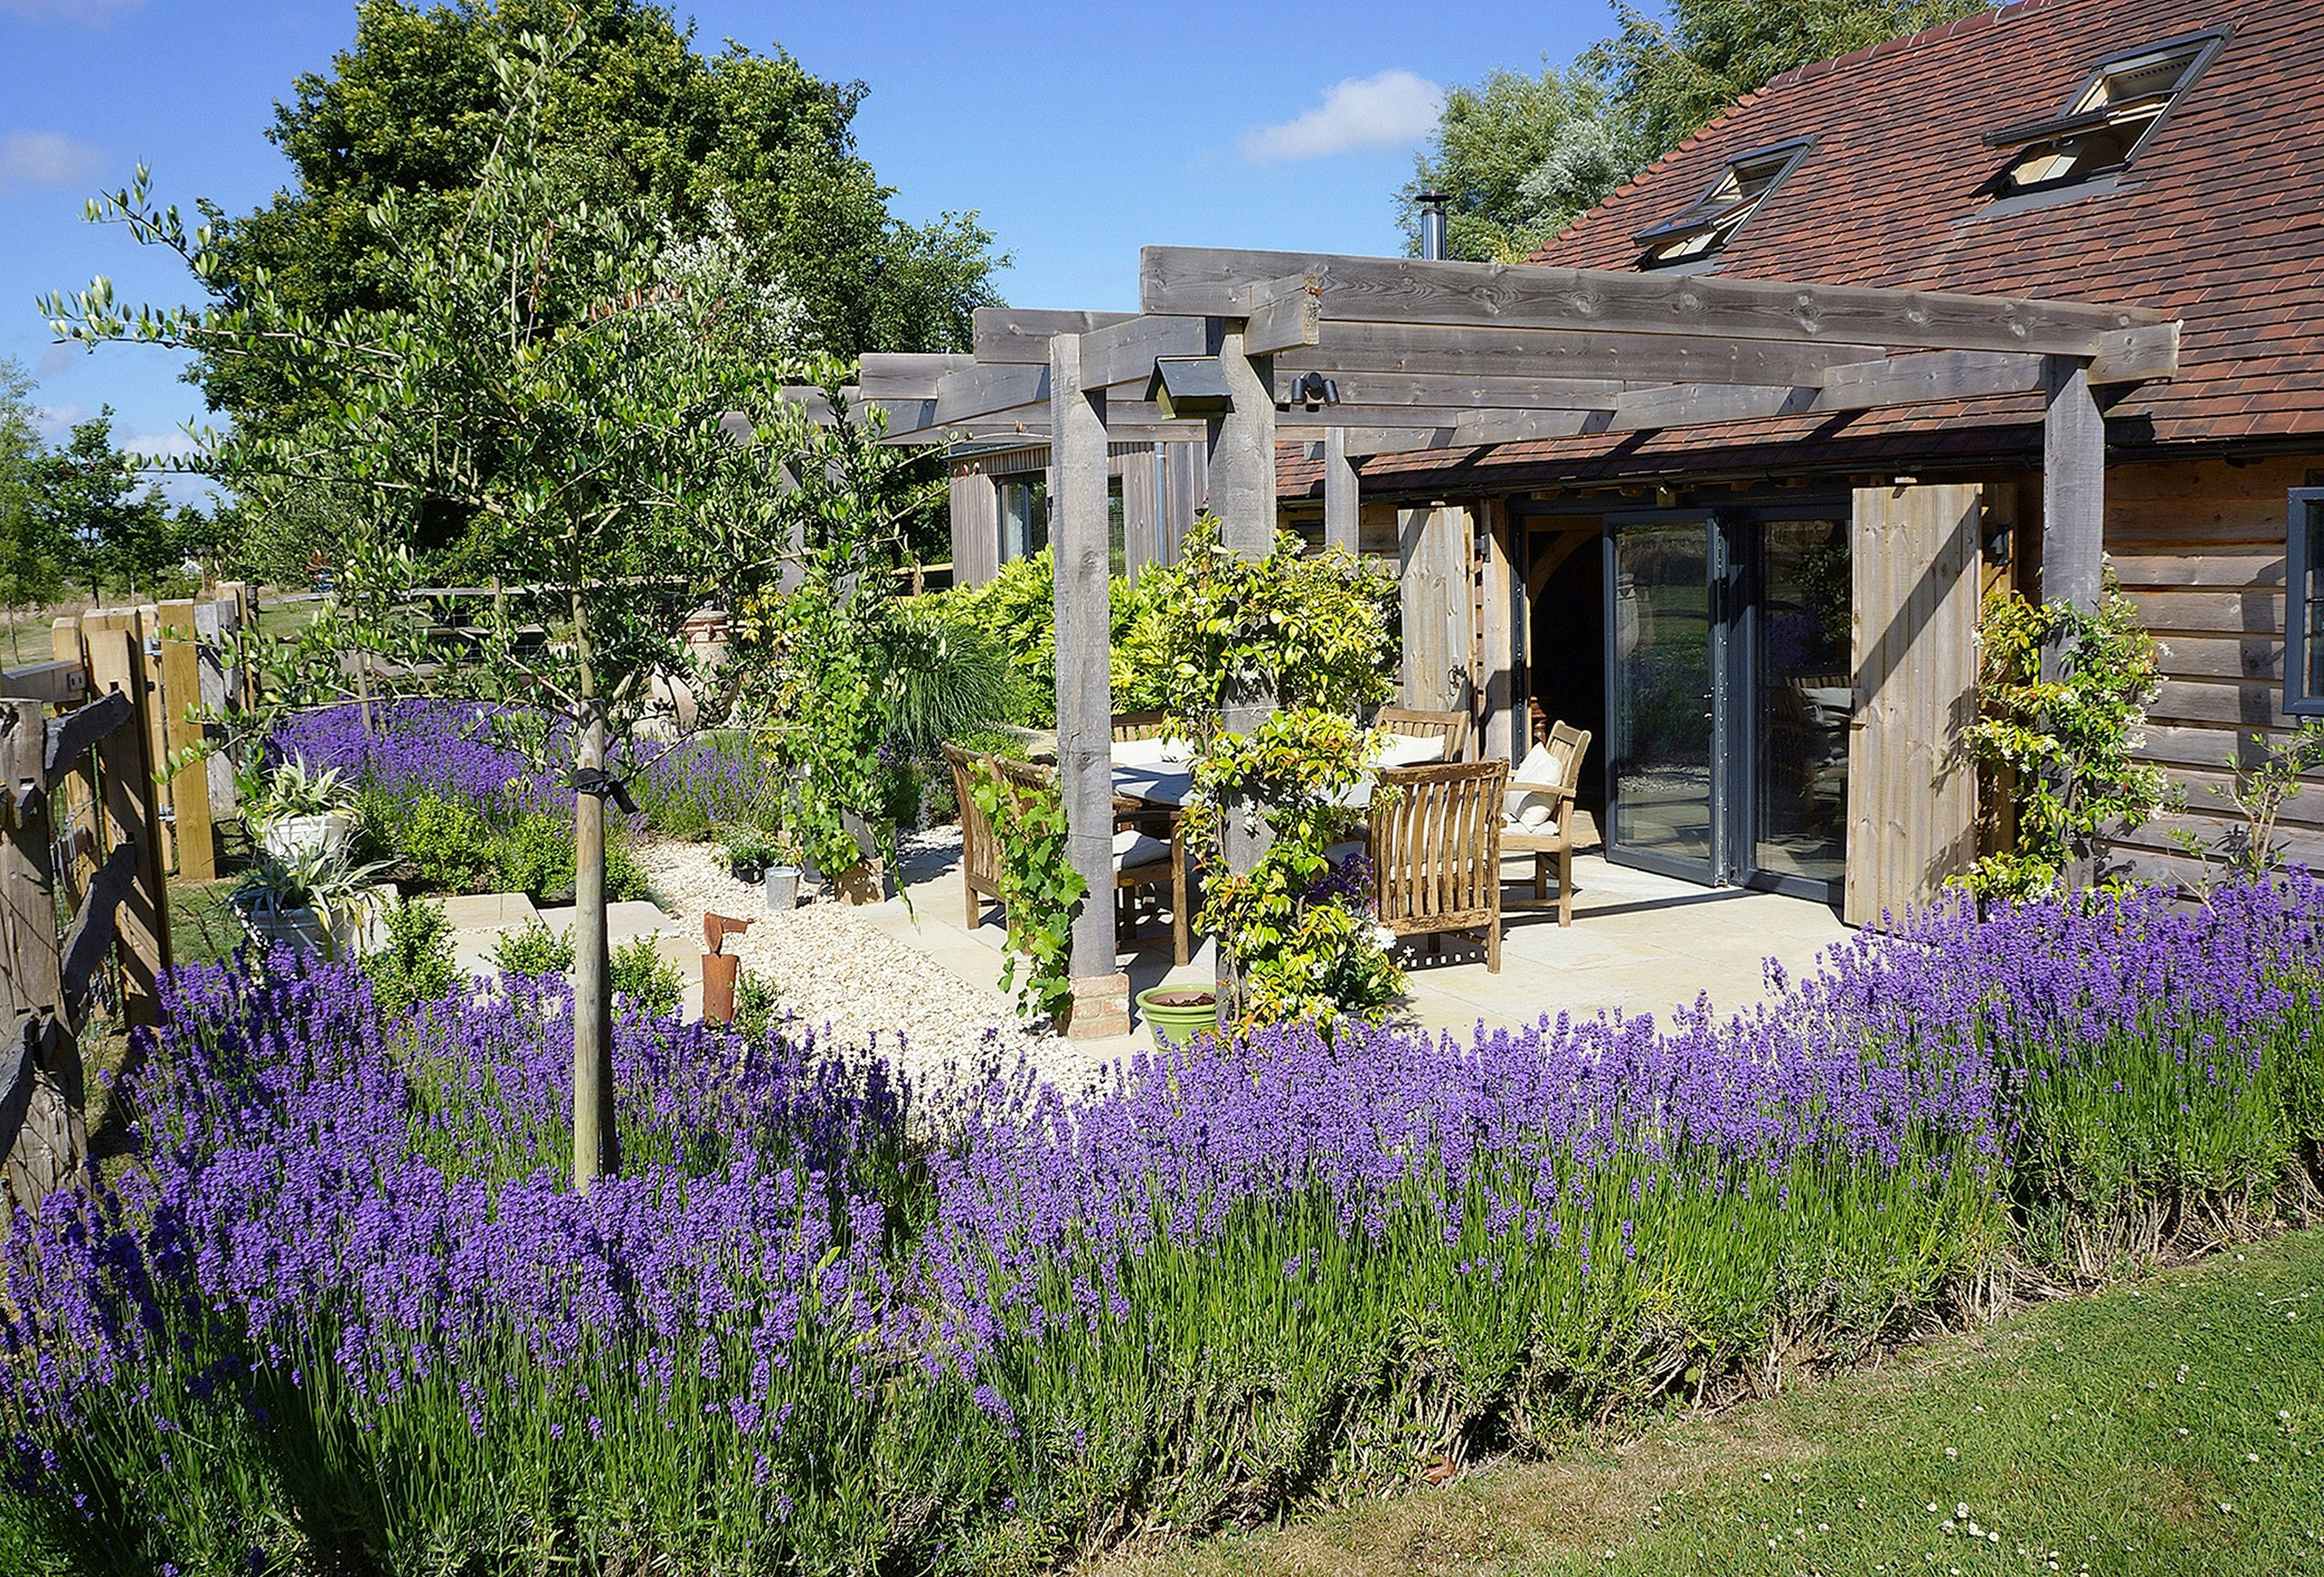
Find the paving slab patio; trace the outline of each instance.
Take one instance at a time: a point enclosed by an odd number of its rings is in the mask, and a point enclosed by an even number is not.
[[[1821,951],[1852,935],[1828,905],[1751,890],[1709,889],[1608,862],[1596,853],[1576,855],[1574,924],[1562,929],[1552,913],[1512,911],[1505,918],[1502,970],[1487,973],[1481,947],[1447,937],[1440,955],[1423,942],[1404,953],[1410,990],[1399,1020],[1422,1028],[1467,1034],[1479,1027],[1519,1027],[1563,1012],[1584,1018],[1603,1011],[1664,1016],[1705,993],[1721,1012],[1744,1010],[1769,994],[1765,965],[1771,957],[1794,976],[1810,972]],[[906,864],[905,895],[857,911],[862,918],[1006,1005],[998,984],[1006,935],[996,908],[982,905],[980,924],[969,926],[956,862],[931,856]],[[1166,981],[1212,981],[1216,964],[1207,944],[1185,968],[1172,968],[1167,939],[1157,936],[1120,954],[1135,991]],[[1511,899],[1526,895],[1531,860],[1514,856],[1504,865]],[[1142,1024],[1112,1049],[1124,1052],[1151,1045]]]

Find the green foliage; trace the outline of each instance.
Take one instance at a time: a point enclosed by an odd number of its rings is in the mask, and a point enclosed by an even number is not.
[[[609,902],[651,900],[655,897],[650,883],[630,848],[616,837],[608,835],[605,847],[605,895]]]
[[[2161,769],[2136,761],[2144,706],[2160,685],[2159,653],[2133,605],[2109,578],[2097,611],[2086,613],[2068,604],[2034,604],[2015,592],[1996,592],[1985,604],[1980,628],[1979,717],[1968,732],[1969,745],[1982,761],[2012,773],[2018,827],[2015,848],[1982,858],[1960,883],[1984,898],[2024,899],[2054,888],[2070,865],[2089,856],[2098,837],[2110,828],[2135,829],[2169,803],[2170,782]],[[2057,653],[2053,676],[2043,676],[2044,650]]]
[[[1341,549],[1310,553],[1296,534],[1281,533],[1267,556],[1247,560],[1224,545],[1217,519],[1205,515],[1189,530],[1177,565],[1148,570],[1141,579],[1139,614],[1115,648],[1116,670],[1139,678],[1152,700],[1174,719],[1176,732],[1199,746],[1218,733],[1220,711],[1237,695],[1269,692],[1285,710],[1309,709],[1348,717],[1390,697],[1394,647],[1391,622],[1398,596],[1394,579]]]
[[[754,827],[732,828],[720,836],[719,861],[730,872],[749,869],[762,872],[770,867],[782,863],[782,852],[774,837]]]
[[[2210,794],[2235,808],[2242,825],[2228,827],[2209,844],[2190,829],[2174,829],[2171,836],[2187,853],[2203,862],[2202,884],[2207,890],[2220,881],[2269,877],[2282,868],[2284,846],[2275,835],[2284,807],[2302,792],[2301,775],[2324,768],[2324,720],[2304,719],[2296,733],[2273,741],[2257,732],[2249,736],[2256,759],[2231,756],[2225,764],[2235,776],[2230,786],[2211,788]]]
[[[481,808],[463,798],[422,793],[386,814],[387,832],[394,854],[410,866],[414,881],[428,890],[458,894],[486,890],[485,877],[498,871],[501,842],[498,831]]]
[[[1354,854],[1344,870],[1333,865],[1330,851],[1350,838],[1367,813],[1344,802],[1363,776],[1374,735],[1343,716],[1303,708],[1273,715],[1249,736],[1222,734],[1204,749],[1195,764],[1186,827],[1204,854],[1206,872],[1199,928],[1218,938],[1230,1017],[1243,1025],[1314,1021],[1328,1028],[1344,1015],[1376,1022],[1403,990],[1403,979],[1386,950],[1393,940],[1371,923],[1370,861]],[[1273,839],[1248,874],[1229,873],[1223,845],[1228,821],[1249,809],[1262,818]]]
[[[1058,1019],[1071,1003],[1072,992],[1068,972],[1072,918],[1088,894],[1086,882],[1069,861],[1067,818],[1061,795],[1019,792],[996,772],[980,763],[970,791],[992,828],[1003,853],[998,884],[1006,918],[1008,948],[1001,982],[1002,990],[1015,990],[1020,1016]]]
[[[0,606],[10,608],[37,606],[54,601],[64,588],[74,545],[45,496],[42,454],[30,397],[34,383],[14,358],[0,358]],[[20,664],[24,660],[11,620],[11,659]]]
[[[1661,21],[1626,3],[1616,6],[1620,32],[1591,51],[1588,62],[1611,83],[1616,110],[1627,135],[1646,161],[1675,146],[1736,100],[1792,68],[1830,59],[1990,9],[1987,0],[1669,0]]]
[[[991,635],[974,624],[951,620],[908,602],[899,609],[888,643],[888,713],[890,736],[918,759],[933,756],[941,743],[1004,717],[1011,687],[1009,658]]]
[[[504,973],[529,976],[567,974],[576,965],[575,944],[571,931],[556,932],[536,918],[518,928],[503,932],[489,956],[493,966]]]
[[[161,571],[178,563],[183,554],[166,501],[158,487],[142,484],[141,462],[115,447],[112,433],[112,411],[110,406],[75,426],[65,447],[43,456],[35,468],[35,485],[49,522],[38,537],[51,550],[61,550],[93,597],[101,598],[106,588],[154,594]]]
[[[742,1037],[753,1041],[762,1040],[778,1021],[779,1011],[779,989],[766,976],[745,966],[737,971],[733,1027]]]
[[[356,798],[335,768],[310,773],[303,757],[280,762],[264,779],[263,790],[253,807],[256,820],[263,825],[282,819],[343,813],[352,808]]]
[[[641,936],[611,950],[608,959],[608,976],[614,997],[646,1017],[665,1017],[676,1012],[684,997],[686,981],[678,967],[662,958],[652,938]]]
[[[532,812],[518,814],[506,826],[493,853],[498,890],[525,893],[538,898],[562,897],[572,892],[576,880],[576,859],[572,826],[560,817]]]
[[[462,983],[454,954],[453,932],[440,903],[406,898],[385,910],[383,944],[364,960],[363,966],[371,978],[374,1002],[384,1019],[401,1019],[418,1003],[445,997]]]
[[[1646,161],[1623,137],[1609,113],[1609,96],[1601,82],[1584,68],[1558,69],[1545,63],[1539,76],[1506,69],[1492,70],[1477,85],[1449,88],[1433,143],[1416,157],[1415,177],[1398,194],[1408,254],[1420,253],[1418,195],[1435,191],[1447,197],[1447,255],[1474,261],[1522,263]]]
[[[1044,547],[1039,552],[1007,563],[988,583],[930,595],[915,601],[948,624],[973,631],[1004,654],[1006,688],[993,720],[1020,727],[1048,728],[1056,724],[1055,576],[1053,550]],[[1136,672],[1125,667],[1118,650],[1139,620],[1167,595],[1169,580],[1149,568],[1134,586],[1127,577],[1113,576],[1109,585],[1109,630],[1115,649],[1114,691],[1118,709],[1148,709],[1160,706]],[[955,732],[944,737],[961,743],[964,733]]]
[[[634,209],[684,244],[727,232],[742,239],[742,282],[788,302],[774,320],[788,350],[809,345],[832,352],[967,349],[973,309],[993,303],[991,238],[973,216],[945,215],[925,226],[908,226],[889,212],[890,191],[854,148],[851,124],[865,88],[818,79],[781,50],[760,56],[733,44],[708,54],[664,6],[618,0],[512,0],[446,7],[369,0],[357,6],[354,41],[325,73],[300,76],[270,134],[291,167],[291,183],[268,205],[233,219],[210,208],[219,258],[208,287],[226,305],[273,293],[316,317],[410,305],[420,292],[367,223],[374,205],[392,201],[430,226],[449,226],[491,178],[491,158],[503,131],[501,59],[524,51],[526,36],[575,29],[575,46],[545,77],[540,161],[596,210]],[[212,402],[244,429],[299,423],[327,395],[302,377],[291,356],[206,354],[195,370]]]

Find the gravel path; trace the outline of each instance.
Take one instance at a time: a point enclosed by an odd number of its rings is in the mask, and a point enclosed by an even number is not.
[[[1028,1058],[1047,1077],[1077,1088],[1098,1073],[1087,1056],[1061,1038],[1030,1033],[992,998],[840,903],[817,899],[785,915],[768,912],[761,890],[735,881],[718,863],[716,846],[709,844],[641,841],[633,847],[640,865],[664,902],[678,908],[687,934],[698,937],[706,911],[754,920],[750,931],[726,944],[748,969],[775,982],[781,1010],[809,1028],[825,1029],[842,1047],[877,1047],[923,1088],[944,1085]],[[958,844],[956,830],[942,829],[907,845],[908,865]]]

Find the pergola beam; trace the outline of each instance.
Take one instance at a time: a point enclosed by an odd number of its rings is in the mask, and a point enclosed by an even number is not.
[[[1326,320],[1610,330],[1633,333],[1706,335],[1725,338],[1800,341],[1834,339],[1893,347],[2019,351],[2089,359],[2107,349],[2107,333],[2164,324],[2165,315],[2153,310],[2057,300],[1689,275],[1258,251],[1156,246],[1141,253],[1140,305],[1146,312],[1231,314],[1252,284],[1302,272],[1319,275]]]
[[[1050,363],[1050,340],[1057,333],[1086,334],[1132,317],[1133,313],[999,308],[976,309],[972,317],[975,360],[986,364],[1027,364],[1047,365]]]
[[[1602,330],[1337,322],[1325,318],[1317,346],[1285,353],[1277,358],[1278,371],[1371,372],[1468,377],[1560,378],[1645,383],[1665,383],[1816,384],[1829,367],[1882,357],[1882,346],[1726,339],[1694,335],[1616,333]]]
[[[1332,375],[1342,406],[1414,406],[1526,410],[1614,410],[1627,385],[1617,380],[1551,377],[1466,376],[1456,374],[1351,372]],[[1278,406],[1285,400],[1290,378],[1277,376]]]

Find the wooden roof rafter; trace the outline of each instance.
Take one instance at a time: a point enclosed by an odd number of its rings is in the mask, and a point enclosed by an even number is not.
[[[887,410],[890,443],[936,444],[954,434],[1046,438],[1049,418],[1048,336],[1077,335],[1083,388],[1109,390],[1107,429],[1130,442],[1198,436],[1200,425],[1171,421],[1144,398],[1157,358],[1216,355],[1231,327],[1250,356],[1273,355],[1279,427],[1352,429],[1370,451],[1465,447],[1591,432],[1658,429],[1801,412],[1834,413],[2042,390],[2054,358],[2085,370],[2093,386],[2172,377],[2177,367],[2179,323],[2153,309],[2049,300],[1682,275],[1216,249],[1148,247],[1142,255],[1140,314],[986,309],[978,313],[973,356],[866,355],[862,397]],[[1293,380],[1310,372],[1332,380],[1337,402],[1290,400]]]

